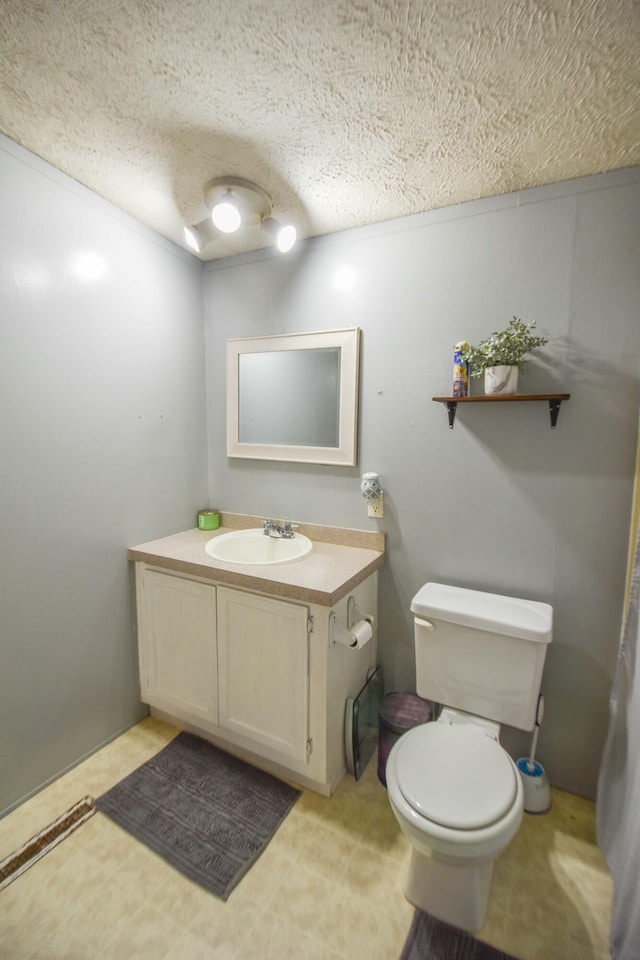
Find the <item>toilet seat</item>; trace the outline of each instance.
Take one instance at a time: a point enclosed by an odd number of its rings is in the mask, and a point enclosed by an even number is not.
[[[463,831],[479,830],[497,823],[513,808],[517,792],[517,773],[510,758],[497,741],[464,727],[432,722],[414,728],[403,735],[397,745],[395,768],[398,788],[407,804],[421,817],[444,828]]]

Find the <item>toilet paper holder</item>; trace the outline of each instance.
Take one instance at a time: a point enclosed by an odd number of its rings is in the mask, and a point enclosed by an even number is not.
[[[373,625],[374,620],[374,616],[362,612],[357,603],[356,598],[352,595],[348,597],[347,612],[347,626],[350,631],[357,623],[364,620]]]
[[[347,628],[343,627],[338,621],[336,613],[332,610],[329,616],[329,646],[339,643],[358,650],[363,644],[359,639],[358,633],[365,624],[371,626],[374,619],[372,615],[363,613],[358,606],[354,596],[350,596],[347,605]]]

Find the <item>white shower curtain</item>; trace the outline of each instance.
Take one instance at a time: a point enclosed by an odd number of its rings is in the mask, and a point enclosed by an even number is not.
[[[610,943],[612,960],[638,960],[640,956],[640,659],[637,653],[638,644],[640,595],[640,537],[637,530],[625,621],[618,655],[617,668],[611,696],[609,729],[599,776],[597,807],[598,842],[610,867],[614,886]]]

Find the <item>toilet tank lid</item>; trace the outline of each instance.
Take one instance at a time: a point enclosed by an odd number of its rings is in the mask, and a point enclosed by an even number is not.
[[[424,585],[413,598],[411,610],[416,617],[440,620],[542,643],[549,643],[552,637],[553,608],[545,603],[430,582]]]

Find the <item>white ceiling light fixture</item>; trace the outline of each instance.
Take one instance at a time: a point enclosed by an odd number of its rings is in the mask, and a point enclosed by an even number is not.
[[[188,227],[184,227],[184,237],[187,244],[194,252],[200,253],[208,243],[219,236],[219,232],[212,222],[211,218],[207,217],[199,223]]]
[[[212,208],[211,217],[213,223],[221,232],[228,233],[232,233],[238,230],[242,222],[242,217],[236,205],[230,201],[220,201]]]
[[[271,200],[262,188],[250,181],[240,178],[228,176],[209,181],[204,187],[204,198],[215,226],[224,233],[233,233],[242,226],[259,225],[263,217],[269,216],[271,212]]]
[[[293,225],[289,224],[284,225],[272,217],[263,218],[261,225],[264,232],[277,247],[279,251],[285,253],[292,249],[295,243],[297,235],[296,229]]]
[[[204,197],[205,203],[210,212],[210,217],[191,227],[185,227],[184,231],[186,244],[196,253],[200,253],[209,242],[222,234],[235,232],[242,227],[261,227],[270,240],[283,253],[292,249],[296,240],[296,231],[293,225],[284,225],[271,217],[272,207],[271,200],[267,193],[255,183],[241,178],[227,176],[209,181],[204,188]]]

